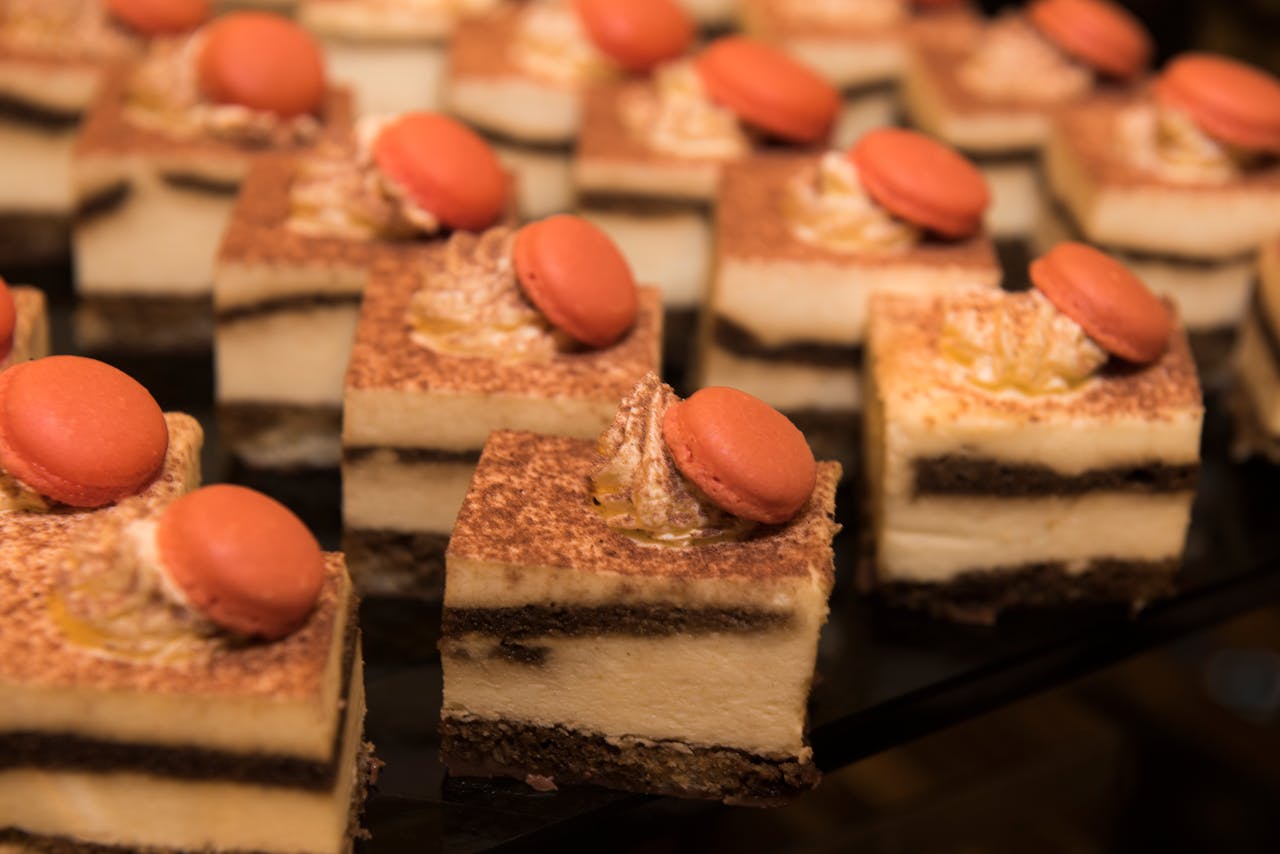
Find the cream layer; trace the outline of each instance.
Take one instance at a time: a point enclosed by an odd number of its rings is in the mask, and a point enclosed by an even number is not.
[[[856,93],[846,96],[840,108],[832,134],[831,147],[835,149],[846,149],[869,130],[898,123],[899,111],[896,89],[875,89]]]
[[[89,190],[127,183],[130,192],[115,208],[78,220],[72,229],[78,293],[165,296],[195,296],[211,293],[215,259],[224,229],[235,203],[235,190],[213,192],[165,181],[164,173],[210,179],[232,186],[243,175],[243,164],[224,161],[208,164],[210,169],[194,163],[165,164],[141,159],[76,161],[72,169],[79,197],[84,199]]]
[[[358,36],[331,36],[323,39],[322,44],[332,80],[351,88],[358,116],[373,116],[421,110],[438,110],[442,102],[442,88],[446,61],[444,47],[424,42],[410,42],[398,37],[375,37],[371,40],[363,40]]]
[[[617,405],[617,400],[591,400],[567,398],[536,398],[505,394],[461,393],[443,390],[424,392],[406,392],[393,389],[360,389],[346,388],[344,396],[343,442],[345,447],[374,446],[433,449],[447,451],[472,451],[483,446],[490,432],[497,430],[524,430],[540,433],[593,439],[613,421]]]
[[[0,211],[36,215],[70,216],[76,207],[71,176],[72,151],[77,132],[76,127],[47,127],[39,124],[6,119],[0,121],[0,202]]]
[[[178,746],[197,745],[206,749],[245,753],[265,753],[323,760],[330,756],[333,747],[343,675],[341,666],[349,609],[338,608],[320,690],[316,696],[298,699],[212,695],[197,696],[139,692],[107,691],[92,692],[75,687],[46,687],[0,682],[0,731],[28,731],[48,733],[72,733],[84,737],[118,742]],[[29,806],[30,798],[9,799],[4,796],[4,783],[0,783],[0,827],[6,827],[5,804],[23,803]]]
[[[641,198],[680,201],[713,202],[718,191],[722,164],[709,160],[686,160],[670,154],[645,161],[599,157],[578,157],[575,161],[574,181],[579,193],[631,195]]]
[[[905,61],[903,42],[894,36],[881,39],[865,39],[843,40],[836,38],[797,38],[789,40],[784,44],[785,51],[817,71],[837,87],[844,88],[897,81]]]
[[[0,59],[0,96],[21,103],[33,105],[47,111],[66,114],[81,113],[88,109],[100,83],[101,70],[88,64],[56,66],[45,63],[33,63],[18,59]]]
[[[966,571],[1005,567],[1014,568],[1041,562],[1064,562],[1068,572],[1083,572],[1092,559],[1150,562],[1177,559],[1183,552],[1194,492],[1166,494],[1093,493],[1071,496],[998,498],[993,496],[919,497],[891,488],[882,495],[876,537],[878,580],[944,582]]]
[[[449,461],[411,462],[399,459],[393,450],[384,448],[353,461],[344,461],[342,468],[344,527],[348,529],[388,530],[410,533],[450,533],[476,467],[476,462]]]
[[[1059,132],[1054,134],[1046,147],[1044,164],[1049,188],[1063,204],[1087,240],[1115,248],[1203,260],[1231,259],[1243,256],[1252,257],[1258,247],[1276,234],[1280,193],[1272,188],[1246,188],[1230,183],[1217,187],[1152,184],[1105,185],[1076,153],[1075,142]]]
[[[861,407],[860,373],[852,363],[846,366],[823,365],[743,355],[729,351],[703,338],[704,345],[700,351],[697,363],[699,367],[697,386],[728,386],[752,394],[775,408],[785,412],[803,410],[855,411]]]
[[[1235,377],[1251,400],[1255,411],[1268,435],[1280,436],[1280,365],[1276,364],[1263,336],[1259,319],[1255,313],[1250,313],[1241,328],[1233,358]]]
[[[269,301],[312,298],[357,297],[362,293],[369,274],[366,265],[322,264],[297,266],[273,263],[248,263],[223,257],[219,259],[215,269],[214,303],[216,311],[223,312],[230,309],[255,307]]]
[[[299,4],[298,21],[327,42],[380,42],[380,49],[408,42],[420,45],[425,42],[445,41],[453,30],[457,14],[450,9],[448,3],[442,3],[435,9],[419,4],[417,9],[375,8],[373,4],[357,2],[327,2],[313,0]]]
[[[869,298],[872,293],[941,294],[966,286],[999,287],[1001,277],[1000,268],[942,267],[914,263],[906,256],[898,263],[865,265],[852,258],[840,264],[827,261],[802,262],[770,260],[766,258],[721,256],[710,303],[715,313],[744,328],[766,347],[803,342],[855,346],[865,339]]]
[[[294,310],[285,309],[241,317],[217,324],[215,338],[216,397],[220,403],[276,403],[341,407],[343,399],[343,381],[359,315],[359,305],[353,304],[307,306]]]
[[[903,107],[912,125],[972,154],[1000,154],[1039,149],[1050,134],[1049,111],[1030,108],[1011,108],[1002,110],[993,105],[988,109],[961,112],[954,109],[934,79],[929,65],[914,55],[908,58],[902,84]]]
[[[1038,159],[1030,155],[1024,158],[1014,158],[997,161],[978,162],[979,169],[986,180],[991,194],[991,203],[987,211],[985,222],[989,234],[999,239],[1026,239],[1034,230],[1038,211],[1042,205]]]
[[[573,142],[581,125],[581,97],[573,88],[559,87],[523,77],[452,77],[445,78],[444,98],[447,109],[458,117],[487,131],[524,142],[554,144],[568,144]]]
[[[320,791],[247,783],[185,780],[138,773],[101,773],[23,768],[0,769],[0,828],[14,827],[31,834],[68,838],[80,842],[123,847],[194,851],[217,850],[280,852],[347,852],[352,846],[349,830],[352,798],[356,788],[365,708],[362,670],[358,646],[349,697],[349,711],[338,754],[338,772],[332,789]],[[176,714],[200,716],[202,709],[194,704]],[[253,717],[236,722],[242,729],[253,730]],[[329,732],[329,749],[333,748],[333,731]],[[208,748],[208,741],[192,742]],[[336,716],[336,697],[331,705]]]
[[[570,153],[497,142],[492,145],[503,164],[516,176],[515,192],[517,208],[521,220],[532,220],[571,210],[574,204],[574,194],[572,174],[572,157]]]
[[[658,286],[661,290],[663,304],[666,309],[696,309],[702,305],[710,272],[712,236],[708,215],[702,211],[656,214],[614,212],[587,208],[579,212],[609,234],[629,261],[637,281]]]
[[[744,633],[688,633],[659,638],[617,635],[521,638],[519,644],[545,651],[540,664],[514,662],[503,655],[497,638],[476,633],[442,641],[444,688],[443,716],[473,716],[488,720],[507,719],[543,726],[559,725],[608,737],[682,742],[694,746],[726,746],[777,757],[809,755],[804,743],[804,725],[820,627],[827,613],[824,608],[795,614],[796,623],[788,628]]]

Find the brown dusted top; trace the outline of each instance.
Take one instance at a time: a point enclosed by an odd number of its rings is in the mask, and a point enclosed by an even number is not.
[[[483,78],[530,77],[513,60],[511,54],[524,4],[506,4],[482,16],[460,20],[450,41],[449,60],[446,75],[448,80],[463,78]]]
[[[991,413],[1014,421],[1037,422],[1062,418],[1097,420],[1129,418],[1151,421],[1169,420],[1202,409],[1202,394],[1184,328],[1176,327],[1165,352],[1155,363],[1138,368],[1113,361],[1071,392],[1035,395],[991,391],[968,381],[967,373],[939,350],[947,306],[961,306],[974,301],[984,304],[994,297],[990,291],[969,291],[944,297],[913,297],[883,294],[873,295],[870,310],[870,343],[880,395],[906,402],[928,401],[940,422],[975,413]],[[1026,295],[1005,294],[1004,299],[1028,299]]]
[[[813,14],[796,13],[796,7],[807,4],[808,0],[737,0],[744,32],[767,41],[782,42],[795,39],[833,41],[855,40],[866,43],[897,41],[903,37],[908,13],[904,10],[892,20],[877,22],[860,19],[855,9],[857,3],[848,3],[851,13],[842,17],[821,18]]]
[[[341,554],[326,555],[326,578],[318,605],[302,628],[285,640],[271,644],[228,645],[222,638],[205,639],[191,656],[164,663],[104,657],[68,640],[53,620],[54,588],[68,545],[88,520],[117,508],[92,511],[43,514],[16,512],[0,513],[0,635],[0,685],[16,683],[48,688],[63,687],[94,691],[272,698],[305,698],[320,692],[334,634],[349,603],[350,593]],[[187,415],[168,414],[171,445],[162,475],[139,497],[156,509],[196,485],[188,475],[199,452],[199,425]]]
[[[410,393],[447,392],[477,394],[513,394],[532,397],[589,399],[615,402],[625,396],[643,375],[657,366],[662,314],[659,294],[654,287],[639,287],[639,310],[635,324],[618,342],[604,349],[558,352],[545,362],[515,361],[440,354],[413,342],[406,312],[414,293],[422,286],[424,276],[439,275],[447,268],[447,247],[440,243],[421,255],[416,267],[406,267],[393,263],[377,263],[367,284],[345,382],[347,390],[393,389]],[[460,234],[453,239],[478,240],[477,236]]]
[[[591,503],[589,475],[598,463],[593,441],[499,430],[489,436],[450,541],[448,557],[498,563],[517,569],[523,566],[560,566],[581,573],[664,578],[764,580],[781,577],[800,577],[819,571],[828,590],[833,581],[831,540],[837,529],[832,517],[840,466],[833,462],[819,462],[816,486],[806,506],[785,525],[759,527],[741,541],[678,548],[646,545],[608,527]]]
[[[716,222],[717,244],[722,258],[782,260],[876,267],[924,266],[929,267],[964,267],[979,270],[994,270],[998,265],[992,240],[984,232],[963,240],[939,240],[926,238],[906,252],[877,252],[852,253],[833,250],[797,238],[783,215],[783,205],[789,183],[806,170],[817,170],[819,160],[813,156],[763,154],[725,167],[718,197]]]

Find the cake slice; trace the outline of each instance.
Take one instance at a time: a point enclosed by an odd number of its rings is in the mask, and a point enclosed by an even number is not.
[[[814,463],[801,434],[781,416],[753,398],[727,389],[702,390],[683,404],[652,374],[623,401],[614,425],[595,446],[588,440],[500,431],[487,441],[449,546],[441,650],[445,684],[441,728],[442,758],[452,775],[512,776],[542,790],[564,783],[589,783],[630,790],[748,804],[777,804],[816,785],[819,775],[805,737],[807,701],[833,577],[831,542],[837,463]],[[742,460],[758,460],[763,452],[777,464],[742,470]]]

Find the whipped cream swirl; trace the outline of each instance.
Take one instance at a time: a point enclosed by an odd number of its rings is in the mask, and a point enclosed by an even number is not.
[[[57,506],[57,502],[35,490],[19,479],[0,468],[0,511],[39,512],[47,512]]]
[[[740,539],[756,525],[722,510],[680,473],[667,448],[662,431],[663,415],[677,400],[673,390],[650,371],[620,405],[614,422],[599,438],[596,451],[603,460],[591,476],[591,490],[599,512],[609,526],[629,534],[644,543],[672,546],[687,546]]]
[[[1078,97],[1089,91],[1094,83],[1094,74],[1089,68],[1070,57],[1041,35],[1020,13],[1004,14],[991,25],[974,50],[961,66],[958,73],[960,82],[971,91],[991,100],[1022,101],[1037,103],[1058,103]]]
[[[1120,118],[1120,137],[1132,163],[1142,170],[1176,183],[1193,184],[1220,184],[1239,179],[1260,159],[1258,155],[1235,148],[1206,134],[1186,112],[1154,103],[1149,103],[1130,108]]]
[[[794,236],[803,242],[841,252],[902,252],[917,244],[922,236],[919,229],[893,216],[866,193],[855,165],[842,152],[828,152],[822,156],[816,168],[797,175],[787,186],[782,201],[783,214]]]
[[[743,157],[750,151],[751,141],[734,112],[711,101],[692,60],[679,60],[660,67],[653,73],[653,87],[628,91],[619,104],[622,121],[633,136],[652,149],[691,159],[729,160]]]
[[[522,11],[511,50],[512,59],[520,67],[537,78],[563,85],[578,85],[589,81],[607,79],[618,73],[615,64],[598,49],[585,30],[577,14],[566,0],[537,0]]]

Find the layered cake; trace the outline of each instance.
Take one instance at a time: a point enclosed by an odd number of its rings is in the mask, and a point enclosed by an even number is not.
[[[1033,0],[1025,9],[1008,12],[984,27],[920,31],[914,42],[903,80],[904,109],[911,124],[965,151],[979,162],[992,188],[994,201],[988,223],[996,238],[1023,241],[1029,237],[1035,223],[1039,201],[1037,154],[1048,139],[1052,113],[1066,104],[1088,104],[1095,95],[1126,90],[1146,72],[1153,47],[1144,26],[1120,5],[1104,0]]]
[[[312,145],[324,136],[349,134],[349,103],[345,94],[326,88],[321,50],[309,35],[287,20],[263,13],[239,13],[219,18],[188,38],[156,42],[140,64],[120,70],[105,82],[88,115],[76,144],[73,171],[82,210],[73,232],[79,304],[76,331],[80,348],[207,351],[212,331],[211,293],[214,257],[239,186],[257,153],[268,150],[295,150]]]
[[[71,170],[72,152],[76,131],[108,65],[139,56],[148,37],[171,37],[200,24],[209,13],[206,0],[176,0],[162,5],[134,0],[8,0],[0,8],[0,172],[0,262],[8,264],[48,262],[61,259],[69,250],[70,219],[75,207]]]
[[[641,279],[660,285],[668,315],[667,346],[663,357],[672,377],[679,377],[684,370],[697,312],[704,300],[711,269],[712,236],[709,215],[725,166],[767,148],[812,149],[828,141],[839,107],[839,93],[815,71],[764,43],[743,37],[726,37],[713,42],[695,58],[664,64],[651,78],[597,85],[587,93],[582,134],[575,161],[575,179],[582,213],[604,228],[620,245]]]
[[[352,90],[360,116],[439,109],[447,43],[460,19],[485,12],[499,5],[503,0],[298,0],[298,21],[321,40],[333,79]]]
[[[1225,365],[1234,331],[1245,314],[1257,250],[1280,230],[1280,81],[1263,71],[1223,57],[1189,53],[1173,59],[1146,94],[1064,110],[1057,121],[1045,155],[1046,182],[1053,202],[1044,208],[1038,240],[1043,244],[1071,237],[1097,244],[1120,257],[1158,292],[1176,300],[1204,371],[1215,372]]]
[[[48,356],[50,347],[50,332],[45,295],[40,289],[28,286],[9,286],[0,278],[0,369],[17,363]]]
[[[1260,454],[1280,465],[1280,241],[1272,238],[1261,251],[1257,286],[1240,330],[1231,365],[1233,375],[1229,401],[1236,428],[1235,449],[1238,455]]]
[[[260,155],[246,180],[220,247],[214,272],[216,397],[223,443],[243,461],[256,468],[334,467],[339,462],[343,380],[364,286],[375,263],[411,269],[420,263],[426,248],[456,230],[481,230],[499,221],[510,208],[510,181],[487,142],[454,120],[433,112],[361,120],[354,136],[299,155]]]
[[[836,457],[848,466],[857,456],[856,430],[861,385],[860,372],[868,299],[873,292],[942,293],[967,287],[998,287],[1001,276],[994,249],[981,224],[990,197],[980,172],[965,159],[938,142],[911,131],[882,128],[864,135],[849,151],[832,151],[817,157],[758,157],[726,168],[717,203],[716,269],[699,340],[698,385],[731,385],[761,398],[797,423],[820,455]]]
[[[1203,406],[1194,363],[1175,312],[1118,262],[1082,244],[1066,242],[1031,265],[1033,291],[1017,294],[975,290],[946,296],[876,295],[870,303],[865,442],[872,554],[865,579],[890,601],[963,621],[992,622],[1005,609],[1086,601],[1120,601],[1135,609],[1175,588],[1197,479]]]
[[[0,844],[34,850],[103,850],[347,852],[357,832],[371,761],[363,736],[364,699],[356,605],[340,554],[323,554],[307,529],[284,506],[240,486],[214,486],[176,497],[188,485],[166,473],[136,498],[96,513],[0,513],[0,594],[7,616],[0,628],[0,682],[7,700],[0,714]]]
[[[657,368],[661,324],[660,299],[654,288],[637,288],[624,260],[604,235],[584,220],[562,214],[515,231],[504,227],[476,235],[460,233],[432,251],[416,269],[379,267],[366,289],[345,386],[343,437],[344,547],[357,581],[369,592],[440,596],[445,546],[487,436],[493,429],[520,429],[585,438],[597,435],[611,420],[618,400],[647,372]]]
[[[615,422],[597,441],[500,431],[488,438],[449,547],[441,648],[444,682],[441,728],[442,757],[451,775],[510,776],[543,791],[567,783],[588,783],[636,791],[758,805],[787,800],[815,785],[820,777],[806,738],[806,708],[833,575],[834,498],[839,464],[815,463],[802,435],[782,416],[751,396],[727,388],[703,389],[682,403],[652,374],[621,403]]]
[[[499,153],[519,178],[519,209],[524,218],[536,218],[572,208],[570,167],[573,146],[581,125],[583,91],[590,83],[645,73],[661,62],[687,51],[695,33],[690,17],[674,0],[530,0],[460,23],[451,42],[444,87],[445,108],[499,141]]]

